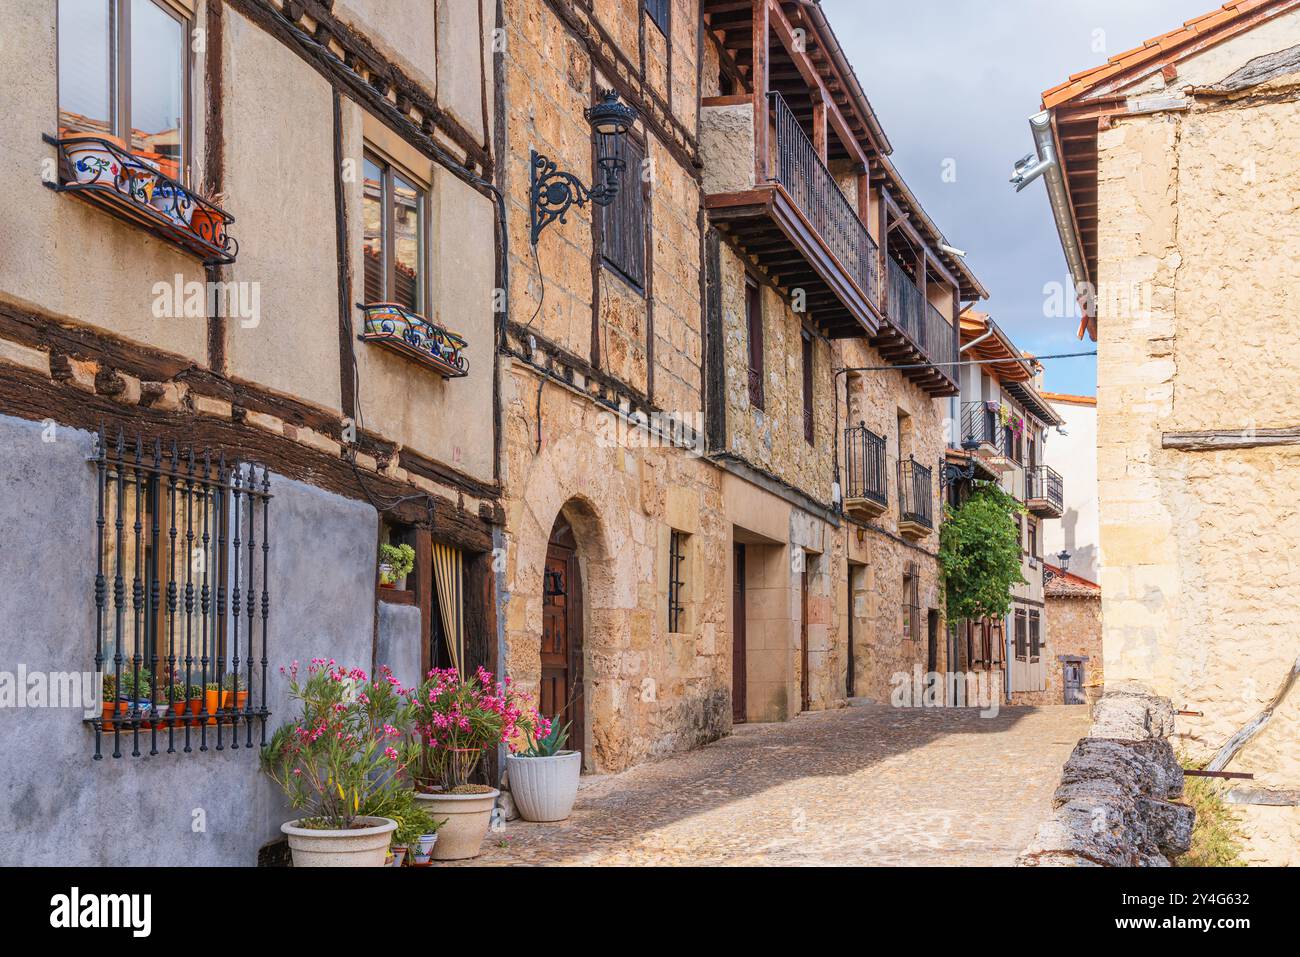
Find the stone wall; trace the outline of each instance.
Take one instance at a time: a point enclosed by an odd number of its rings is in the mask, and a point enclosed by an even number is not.
[[[1294,183],[1300,159],[1299,89],[1291,76],[1242,100],[1191,101],[1184,111],[1119,119],[1098,140],[1101,225],[1098,241],[1098,280],[1129,297],[1101,298],[1098,382],[1098,451],[1105,659],[1109,680],[1137,679],[1203,716],[1183,719],[1179,741],[1193,759],[1205,759],[1264,708],[1300,652],[1300,568],[1291,556],[1300,532],[1300,448],[1291,445],[1188,452],[1164,448],[1161,436],[1178,431],[1222,430],[1249,439],[1254,430],[1295,424],[1300,373],[1291,346],[1300,335],[1300,316],[1291,304],[1300,278],[1300,220],[1295,216]],[[1300,696],[1290,695],[1230,768],[1254,773],[1259,788],[1290,789],[1300,780]],[[1180,65],[1176,84],[1213,85],[1266,49],[1281,50],[1300,42],[1300,18],[1291,13]],[[1244,807],[1248,861],[1300,864],[1300,808]]]
[[[1105,678],[1102,645],[1102,619],[1100,594],[1090,596],[1054,594],[1049,583],[1045,610],[1052,666],[1048,673],[1048,687],[1049,703],[1060,704],[1063,700],[1061,656],[1080,656],[1088,659],[1084,664],[1084,691],[1090,703],[1100,697]]]
[[[1090,734],[1079,742],[1065,765],[1060,784],[1053,798],[1054,813],[1038,830],[1032,842],[1016,861],[1019,866],[1169,866],[1173,859],[1190,848],[1195,814],[1191,807],[1176,802],[1183,792],[1183,774],[1168,739],[1174,728],[1174,708],[1168,699],[1156,697],[1137,685],[1111,689],[1096,703]]]

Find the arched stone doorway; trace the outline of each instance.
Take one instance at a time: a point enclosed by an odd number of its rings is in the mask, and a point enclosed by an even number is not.
[[[555,521],[548,543],[543,580],[543,623],[541,649],[541,676],[538,707],[547,718],[569,724],[568,749],[583,751],[585,764],[589,761],[585,738],[586,715],[585,698],[584,632],[585,610],[583,580],[574,530],[562,512]]]

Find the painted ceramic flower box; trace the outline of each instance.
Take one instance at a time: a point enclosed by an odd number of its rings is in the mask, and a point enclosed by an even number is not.
[[[465,377],[468,373],[468,359],[462,354],[468,345],[464,338],[394,303],[359,304],[365,315],[364,331],[359,338],[363,341],[377,343],[430,366],[446,378]]]
[[[62,173],[59,184],[47,183],[55,191],[73,193],[119,219],[141,227],[156,236],[200,258],[206,264],[234,263],[239,245],[226,229],[234,218],[163,172],[164,158],[155,154],[136,155],[128,151],[116,136],[67,133],[60,139],[45,136],[46,141],[59,148]]]

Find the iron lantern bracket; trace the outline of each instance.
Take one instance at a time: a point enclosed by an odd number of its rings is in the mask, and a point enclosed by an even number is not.
[[[940,472],[940,478],[941,490],[948,486],[961,481],[970,481],[974,479],[975,473],[975,465],[972,460],[965,467],[945,461]]]
[[[618,187],[616,182],[608,182],[594,188],[588,188],[574,174],[559,170],[555,162],[533,150],[531,154],[531,188],[530,192],[531,242],[535,247],[542,231],[555,220],[565,224],[568,211],[574,206],[585,207],[588,202],[603,207],[612,203],[617,196]]]

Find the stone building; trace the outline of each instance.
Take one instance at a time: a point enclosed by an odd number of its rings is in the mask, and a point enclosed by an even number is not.
[[[1084,578],[1095,582],[1099,574],[1099,541],[1097,483],[1097,401],[1095,396],[1079,396],[1045,392],[1043,396],[1064,421],[1045,450],[1045,463],[1060,472],[1069,472],[1070,481],[1065,488],[1063,513],[1057,523],[1048,523],[1045,529],[1045,555],[1056,560],[1064,549],[1069,555],[1069,567]]]
[[[960,355],[968,364],[960,366],[960,395],[949,398],[947,463],[954,480],[949,487],[949,501],[955,505],[967,496],[974,481],[995,482],[1024,507],[1015,519],[1021,557],[1021,584],[1012,587],[1012,607],[1005,620],[961,621],[953,628],[954,658],[962,672],[989,670],[1002,673],[1007,702],[1015,704],[1056,703],[1060,696],[1050,694],[1052,672],[1058,667],[1053,658],[1051,636],[1044,613],[1043,579],[1044,529],[1062,515],[1066,478],[1044,462],[1049,431],[1063,422],[1036,386],[1043,367],[1021,351],[988,315],[969,309],[960,316]]]
[[[1074,704],[1092,703],[1099,697],[1104,686],[1104,665],[1102,651],[1101,589],[1096,583],[1045,561],[1044,617],[1055,664],[1049,669],[1045,698],[1051,703]]]
[[[1048,90],[1032,125],[1041,158],[1057,159],[1045,178],[1075,286],[1084,292],[1080,328],[1099,342],[1097,445],[1105,673],[1108,682],[1140,682],[1196,715],[1180,715],[1175,743],[1212,768],[1255,775],[1230,792],[1244,814],[1249,861],[1300,863],[1300,812],[1294,805],[1300,781],[1300,695],[1293,690],[1300,656],[1300,576],[1293,552],[1300,535],[1297,365],[1293,346],[1300,324],[1291,303],[1300,273],[1294,191],[1300,133],[1300,5],[1292,0],[1231,3]]]
[[[491,2],[442,2],[430,16],[407,18],[370,1],[278,2],[259,0],[42,0],[2,7],[0,33],[17,55],[0,64],[0,160],[9,186],[0,200],[0,433],[0,527],[0,671],[27,675],[33,689],[100,669],[153,710],[167,685],[245,684],[243,709],[203,723],[142,726],[140,705],[102,729],[98,684],[79,700],[11,696],[0,713],[7,797],[0,815],[0,859],[7,864],[250,864],[293,815],[258,766],[257,747],[291,709],[279,666],[321,655],[367,669],[387,663],[409,684],[431,662],[457,652],[469,664],[494,662],[491,557],[501,523],[493,407],[496,216],[492,107]],[[377,547],[387,540],[417,547],[416,569],[393,589],[378,588]],[[392,302],[373,322],[356,303]],[[462,648],[441,625],[463,621]],[[135,682],[144,668],[161,680]]]
[[[506,666],[553,711],[567,708],[588,769],[607,771],[723,736],[738,722],[782,720],[859,695],[888,699],[893,674],[944,661],[935,532],[943,442],[941,397],[957,391],[950,368],[891,368],[955,358],[954,315],[985,292],[914,198],[889,159],[891,147],[818,5],[775,2],[575,3],[523,0],[507,5],[501,54],[501,182],[506,198],[511,292],[502,357],[502,472],[507,546],[499,579]],[[585,113],[608,88],[638,112],[622,150],[632,178],[611,206],[575,205],[531,241],[531,155],[591,183],[597,174]]]

